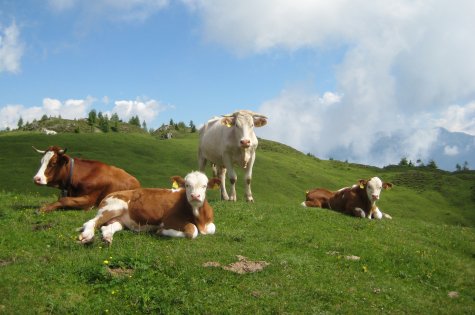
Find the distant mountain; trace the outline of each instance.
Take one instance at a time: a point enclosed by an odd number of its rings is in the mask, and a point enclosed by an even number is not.
[[[438,128],[439,133],[437,142],[433,144],[429,152],[429,156],[436,162],[439,168],[450,171],[454,171],[457,163],[463,167],[464,162],[467,162],[470,169],[475,169],[475,136],[460,132],[451,132],[443,128]]]
[[[413,137],[415,132],[411,133],[402,131],[398,133],[390,135],[376,135],[377,139],[373,144],[369,154],[364,158],[358,157],[354,155],[352,147],[344,148],[339,148],[331,152],[330,156],[335,159],[345,161],[375,165],[380,167],[392,164],[398,164],[403,156],[411,161],[414,165],[418,166],[418,160],[424,164],[430,163],[428,161],[434,160],[438,168],[447,171],[455,171],[458,163],[462,168],[467,161],[469,170],[475,169],[475,136],[460,132],[451,132],[443,128],[437,128],[421,134],[417,137]],[[416,140],[419,145],[413,145]]]

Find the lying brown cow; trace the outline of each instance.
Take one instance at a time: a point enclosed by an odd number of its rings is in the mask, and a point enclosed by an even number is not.
[[[178,176],[171,178],[178,183],[177,189],[145,188],[116,192],[109,195],[101,202],[96,217],[86,222],[83,226],[79,239],[83,244],[92,242],[96,228],[101,227],[102,236],[104,241],[111,244],[114,233],[123,229],[124,227],[134,231],[155,231],[161,235],[173,237],[186,237],[192,239],[197,237],[199,233],[204,234],[214,234],[215,230],[213,210],[206,199],[206,189],[220,184],[220,180],[216,178],[209,180],[202,172],[191,172],[183,179]]]
[[[105,164],[101,162],[77,158],[73,158],[65,154],[66,150],[56,146],[51,146],[44,151],[33,148],[39,153],[43,154],[40,167],[37,173],[33,178],[34,183],[38,185],[59,188],[62,192],[61,197],[55,202],[41,207],[40,211],[47,212],[55,210],[59,208],[80,209],[87,210],[94,206],[97,206],[104,197],[110,193],[122,190],[134,189],[140,187],[140,183],[136,178],[119,168]]]
[[[383,183],[378,177],[374,177],[368,180],[360,180],[355,186],[343,188],[335,192],[334,192],[321,188],[314,189],[306,193],[306,200],[301,205],[305,207],[317,207],[330,209],[352,215],[358,217],[366,217],[370,219],[374,218],[381,219],[384,217],[389,219],[393,218],[389,215],[381,212],[376,205],[376,201],[380,198],[381,189],[388,189],[392,187],[392,183]]]

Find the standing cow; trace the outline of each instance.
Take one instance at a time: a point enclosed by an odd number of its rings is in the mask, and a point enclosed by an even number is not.
[[[56,146],[51,146],[45,151],[34,148],[38,153],[43,154],[40,167],[37,173],[33,178],[34,183],[41,186],[47,186],[61,189],[62,193],[58,201],[41,207],[39,211],[46,212],[55,210],[59,208],[82,209],[87,210],[94,206],[97,206],[104,197],[110,193],[117,191],[139,188],[140,184],[138,180],[123,170],[119,168],[105,164],[101,162],[77,158],[73,158],[65,154],[66,150]]]
[[[200,171],[204,172],[208,160],[216,165],[221,182],[221,198],[224,200],[236,201],[236,192],[235,185],[237,176],[233,166],[235,164],[245,169],[245,179],[246,183],[245,192],[246,201],[254,201],[251,190],[252,172],[258,141],[254,131],[254,127],[261,127],[267,124],[267,117],[247,110],[241,110],[232,114],[224,115],[221,117],[216,117],[208,121],[200,130],[199,152],[198,154]],[[228,196],[225,185],[225,176],[227,171],[231,186],[231,194]]]

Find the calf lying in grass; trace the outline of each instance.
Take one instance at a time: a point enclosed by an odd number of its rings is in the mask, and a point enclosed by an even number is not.
[[[346,187],[334,192],[328,190],[323,188],[316,188],[306,193],[306,201],[302,202],[302,206],[307,207],[316,207],[325,208],[352,215],[358,217],[366,218],[370,219],[375,218],[380,219],[384,218],[393,219],[390,215],[381,212],[376,205],[376,201],[380,198],[381,189],[388,189],[392,187],[392,183],[383,183],[378,177],[374,177],[368,180],[359,180],[357,184],[350,187]]]
[[[104,241],[111,244],[114,233],[123,229],[124,227],[134,231],[154,231],[163,236],[195,238],[200,234],[215,234],[215,227],[213,220],[213,210],[205,198],[207,188],[219,184],[219,179],[209,179],[201,172],[191,172],[184,179],[178,176],[172,178],[177,185],[175,189],[145,188],[116,192],[108,195],[101,203],[96,217],[86,222],[83,226],[79,239],[83,244],[92,242],[96,228],[101,227],[102,236]]]

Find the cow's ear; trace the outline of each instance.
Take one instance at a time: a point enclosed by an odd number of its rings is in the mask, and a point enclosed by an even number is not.
[[[390,189],[394,186],[393,185],[392,183],[385,183],[387,182],[383,183],[383,188],[386,189]]]
[[[228,127],[232,127],[235,123],[235,118],[233,117],[223,117],[221,120],[221,124],[226,126]]]
[[[261,127],[266,125],[267,123],[267,118],[260,116],[255,116],[254,119],[254,126],[257,127]]]
[[[367,180],[361,179],[358,181],[359,188],[363,189],[366,184],[367,184]]]
[[[207,184],[208,189],[217,189],[219,188],[221,184],[221,180],[217,178],[211,178],[208,182],[208,186]]]
[[[172,183],[172,187],[173,189],[177,189],[181,187],[183,188],[185,185],[185,180],[180,176],[174,176],[170,178]]]

